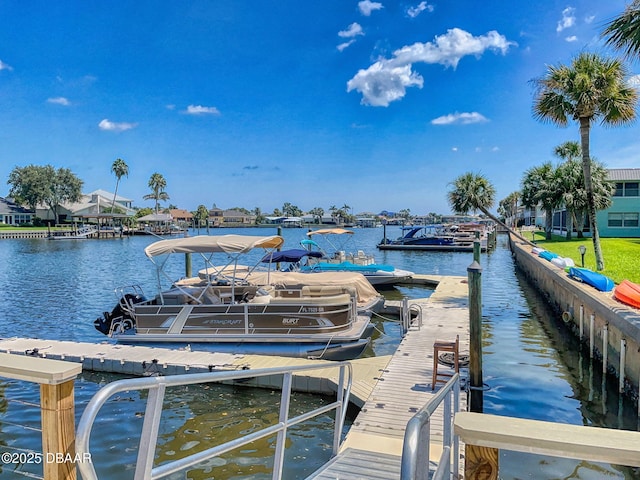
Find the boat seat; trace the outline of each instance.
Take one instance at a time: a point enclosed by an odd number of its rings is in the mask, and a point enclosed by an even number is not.
[[[439,357],[440,353],[447,352],[453,353],[453,366],[455,373],[459,373],[459,335],[456,335],[456,340],[453,342],[449,342],[436,340],[433,345],[433,358],[434,360],[432,378],[432,390],[435,390],[436,384],[437,382],[446,383],[449,377],[453,376],[453,374],[446,372],[438,372],[439,362]],[[438,377],[446,377],[443,379]]]

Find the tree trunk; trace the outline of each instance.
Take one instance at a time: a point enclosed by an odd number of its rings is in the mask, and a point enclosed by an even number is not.
[[[545,209],[545,236],[546,240],[551,240],[552,236],[553,220],[553,212],[551,209],[547,209],[546,211]]]
[[[513,229],[512,229],[484,208],[479,208],[485,215],[504,228],[520,240],[530,245],[535,245],[531,241],[525,238],[519,233]]]
[[[582,210],[576,214],[575,218],[575,222],[577,233],[577,238],[584,238],[583,229],[584,231],[585,212]]]
[[[567,240],[571,240],[572,236],[573,226],[573,220],[574,216],[573,212],[574,211],[567,208],[566,213],[566,229],[567,227],[566,238]]]
[[[599,234],[597,226],[595,201],[591,173],[591,162],[589,149],[590,117],[580,117],[580,131],[582,154],[583,171],[585,184],[585,188],[587,196],[587,210],[592,236],[594,251],[596,259],[596,270],[600,271],[604,269],[604,262],[601,249]]]

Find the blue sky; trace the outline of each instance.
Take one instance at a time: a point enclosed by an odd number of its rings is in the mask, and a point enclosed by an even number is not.
[[[312,3],[295,1],[98,1],[30,2],[3,0],[0,8],[0,150],[0,196],[8,194],[7,175],[16,166],[49,164],[72,169],[85,183],[84,192],[100,188],[113,191],[116,179],[109,170],[116,157],[126,160],[131,174],[123,179],[118,192],[143,208],[154,204],[143,200],[151,173],[158,172],[165,176],[171,204],[194,211],[199,204],[223,208],[242,207],[270,212],[288,202],[305,209],[349,205],[354,212],[409,209],[412,214],[449,213],[446,195],[452,180],[468,170],[486,175],[497,189],[497,201],[518,189],[524,170],[555,158],[552,149],[567,140],[579,140],[577,124],[562,130],[532,118],[533,89],[530,80],[545,74],[546,66],[567,63],[582,50],[611,54],[598,39],[605,23],[623,10],[627,2],[594,0],[526,2],[429,0],[404,2],[339,0]],[[609,168],[640,167],[640,124],[623,128],[592,128],[592,154]],[[640,63],[629,63],[630,75],[640,74]]]

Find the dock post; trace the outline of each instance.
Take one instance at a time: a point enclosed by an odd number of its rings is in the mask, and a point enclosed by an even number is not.
[[[191,278],[192,276],[192,262],[191,253],[185,253],[185,277],[187,278]],[[189,237],[189,234],[188,229],[186,229],[184,235],[185,238]]]
[[[40,400],[42,435],[42,461],[44,478],[48,480],[75,480],[77,461],[75,447],[75,425],[74,380],[82,371],[82,364],[78,363],[5,353],[0,353],[0,377],[8,378],[40,384]]]
[[[475,261],[467,268],[468,273],[469,295],[470,349],[469,367],[470,391],[470,411],[478,413],[483,413],[483,388],[482,365],[482,324],[481,277],[482,268],[479,263]]]
[[[74,379],[59,384],[52,385],[46,384],[40,384],[42,437],[44,478],[48,480],[76,480],[75,453],[75,417],[74,394]]]

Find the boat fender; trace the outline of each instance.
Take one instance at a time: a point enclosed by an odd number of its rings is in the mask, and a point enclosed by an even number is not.
[[[562,313],[562,320],[566,323],[571,321],[572,319],[573,321],[573,316],[571,313],[571,312],[566,311]]]

